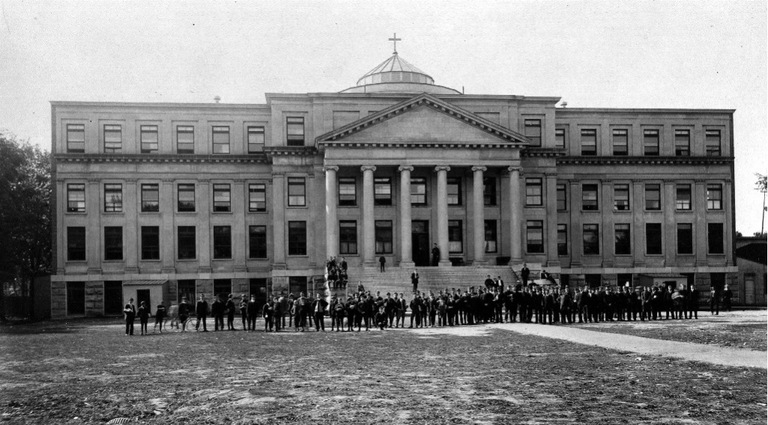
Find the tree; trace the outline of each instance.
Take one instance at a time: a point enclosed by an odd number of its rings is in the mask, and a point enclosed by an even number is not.
[[[23,309],[28,315],[32,314],[33,283],[36,278],[51,272],[51,158],[50,153],[43,151],[38,147],[17,139],[15,135],[0,131],[0,281],[2,285],[2,297],[8,287],[17,288],[22,296],[30,301]],[[0,299],[0,320],[4,320],[4,300]]]

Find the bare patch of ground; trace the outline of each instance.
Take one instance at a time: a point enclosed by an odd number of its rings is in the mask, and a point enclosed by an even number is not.
[[[103,423],[122,416],[144,423],[173,424],[275,424],[443,423],[460,424],[495,423],[583,423],[598,424],[639,423],[765,423],[766,370],[718,366],[603,349],[487,327],[342,333],[288,332],[280,335],[242,332],[166,333],[159,335],[124,337],[119,322],[84,321],[80,326],[66,325],[69,331],[55,331],[57,323],[44,324],[45,333],[36,332],[36,325],[0,334],[0,381],[5,384],[0,395],[0,423]]]

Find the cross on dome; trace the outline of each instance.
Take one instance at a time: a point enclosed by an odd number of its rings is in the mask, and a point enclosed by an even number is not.
[[[397,55],[396,45],[397,41],[402,41],[402,39],[398,38],[397,37],[395,32],[393,38],[390,38],[387,40],[392,41],[393,41],[394,45],[394,50],[393,54]]]

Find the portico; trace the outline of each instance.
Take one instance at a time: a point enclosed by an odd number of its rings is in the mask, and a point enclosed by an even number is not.
[[[524,137],[426,94],[422,94],[392,107],[317,138],[318,146],[323,149],[325,174],[326,256],[350,255],[349,251],[340,253],[339,222],[352,218],[361,232],[360,265],[375,266],[379,255],[391,256],[401,268],[424,264],[424,249],[428,253],[435,243],[440,252],[438,266],[449,267],[454,259],[479,265],[488,264],[488,237],[497,233],[501,236],[492,246],[502,246],[504,256],[516,262],[521,262],[521,235],[522,207],[520,184],[520,148],[527,143]],[[339,178],[341,174],[352,186],[344,190],[355,192],[361,186],[361,201],[349,208],[339,206]],[[393,249],[389,253],[383,245],[377,246],[376,221],[392,221]],[[377,181],[389,182],[389,190],[399,192],[390,201],[377,203]],[[428,245],[424,246],[424,238],[415,237],[414,221],[428,229]],[[493,222],[494,229],[487,230],[486,212],[500,220]],[[485,186],[488,178],[494,179],[490,188]],[[501,223],[501,210],[508,221]]]

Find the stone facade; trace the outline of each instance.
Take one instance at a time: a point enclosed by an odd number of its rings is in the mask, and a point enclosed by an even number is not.
[[[564,284],[617,284],[638,274],[682,274],[701,288],[734,276],[733,126],[731,110],[606,109],[555,107],[560,98],[463,94],[441,86],[396,83],[398,75],[387,75],[381,82],[336,93],[268,94],[264,105],[52,102],[52,136],[55,184],[55,274],[52,279],[52,316],[115,314],[119,285],[123,285],[122,299],[157,285],[165,304],[176,303],[182,292],[191,296],[217,293],[262,294],[309,289],[324,273],[327,257],[345,256],[353,280],[384,257],[389,268],[429,267],[431,248],[440,248],[437,267],[472,266],[483,276],[497,264],[519,269],[524,262],[559,276]],[[85,301],[78,303],[82,284]]]

